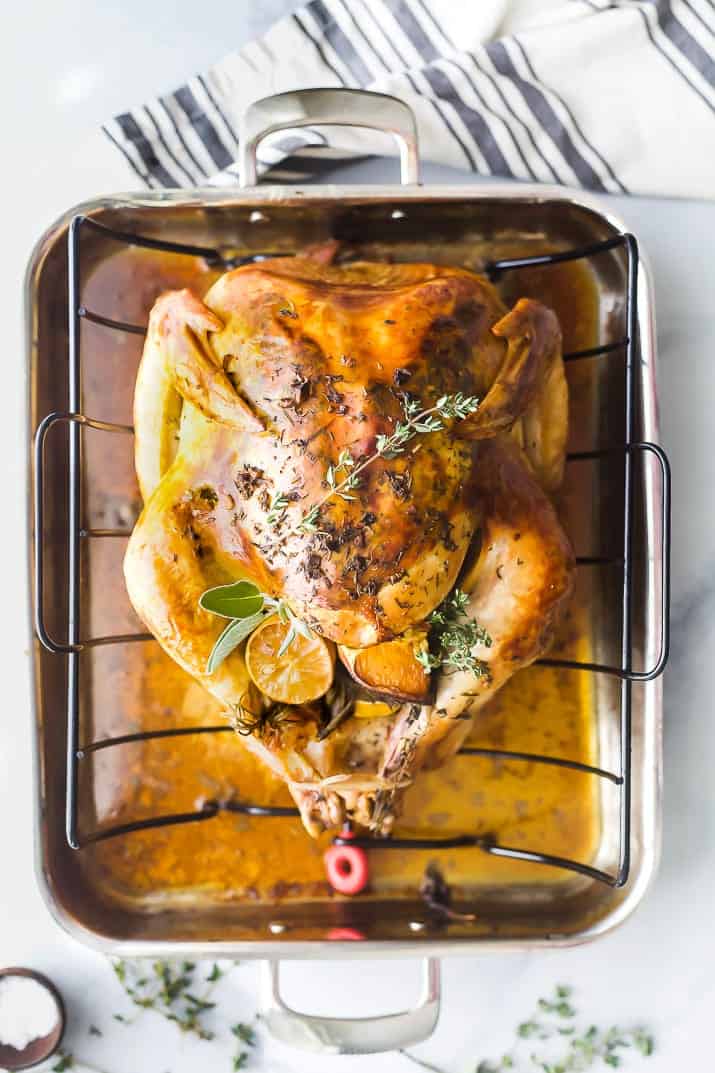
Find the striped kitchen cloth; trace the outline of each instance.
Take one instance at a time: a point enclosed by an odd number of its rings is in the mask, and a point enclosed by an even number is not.
[[[409,103],[417,118],[422,158],[486,175],[583,187],[603,193],[630,193],[698,197],[715,197],[715,7],[710,0],[314,0],[279,21],[267,34],[172,92],[117,116],[103,128],[127,167],[127,185],[163,188],[237,183],[238,120],[252,100],[291,89],[327,86],[363,87],[395,95]],[[348,153],[371,154],[395,151],[386,136],[339,127],[285,132],[261,143],[258,167],[289,182],[321,177]]]

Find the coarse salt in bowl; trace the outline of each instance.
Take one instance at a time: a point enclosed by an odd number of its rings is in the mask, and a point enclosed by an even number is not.
[[[25,1069],[47,1058],[57,1049],[64,1030],[64,1010],[61,998],[51,982],[41,975],[30,970],[20,968],[0,970],[0,1067],[15,1070]]]

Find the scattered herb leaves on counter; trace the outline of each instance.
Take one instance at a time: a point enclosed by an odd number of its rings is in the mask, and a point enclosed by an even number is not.
[[[504,1073],[507,1069],[517,1073],[584,1073],[606,1067],[623,1069],[628,1055],[651,1056],[655,1049],[654,1037],[641,1027],[623,1029],[616,1026],[605,1029],[592,1025],[584,1029],[564,1022],[577,1019],[579,1013],[571,1004],[573,989],[565,985],[557,985],[552,996],[538,1000],[536,1013],[516,1026],[514,1046],[499,1059],[478,1061],[473,1073]],[[398,1052],[416,1065],[433,1073],[447,1073],[444,1069],[423,1060],[403,1049]]]
[[[655,1045],[653,1036],[642,1029],[637,1029],[634,1033],[633,1040],[636,1049],[644,1056],[650,1056],[654,1053]]]
[[[282,656],[298,634],[310,639],[313,635],[309,627],[297,617],[283,600],[271,597],[264,593],[252,581],[240,580],[231,583],[214,587],[205,591],[198,601],[202,609],[230,621],[216,640],[207,662],[206,673],[211,675],[236,647],[244,640],[271,614],[277,614],[283,624],[289,628],[278,654]]]
[[[379,434],[376,438],[374,452],[362,458],[356,458],[346,449],[341,450],[337,463],[328,467],[325,479],[328,491],[284,536],[300,531],[315,532],[321,508],[335,495],[347,500],[356,498],[350,493],[360,486],[360,473],[378,458],[393,459],[404,453],[405,446],[417,436],[443,430],[447,420],[463,420],[478,410],[480,400],[476,397],[457,393],[440,397],[432,407],[424,408],[419,400],[406,395],[402,399],[404,421],[397,421],[391,434]],[[344,476],[338,476],[341,470]]]
[[[74,1059],[72,1055],[73,1054],[60,1052],[59,1059],[51,1068],[52,1073],[64,1073],[64,1071],[71,1069],[74,1065]]]
[[[88,1030],[88,1035],[98,1037],[104,1036],[102,1032],[95,1024],[90,1024]]]
[[[556,1014],[561,1017],[571,1017],[575,1016],[575,1011],[567,1000],[571,990],[560,984],[556,990],[556,995],[555,1000],[539,999],[539,1009],[543,1011]]]
[[[218,970],[218,976],[212,971],[207,987],[201,995],[195,994],[196,986],[201,978],[197,976],[197,965],[191,961],[173,962],[166,960],[155,961],[149,968],[147,962],[118,960],[112,963],[115,974],[126,994],[139,1011],[152,1010],[175,1024],[184,1032],[195,1034],[200,1039],[211,1040],[214,1033],[207,1029],[203,1021],[204,1015],[214,1009],[215,1003],[209,1000],[212,987],[222,974],[218,966],[213,967]],[[114,1019],[126,1025],[133,1022],[121,1014],[115,1014]]]
[[[486,630],[466,613],[469,596],[456,587],[431,614],[427,620],[430,626],[429,649],[418,651],[416,657],[428,673],[437,668],[443,668],[454,671],[470,671],[477,677],[486,677],[489,673],[487,665],[472,653],[476,644],[490,648],[493,640]]]
[[[231,1032],[241,1043],[246,1045],[250,1048],[255,1047],[256,1043],[255,1032],[251,1026],[244,1023],[237,1023],[231,1027]],[[240,1049],[234,1057],[233,1062],[233,1068],[234,1072],[243,1069],[249,1060],[250,1055],[249,1051]]]
[[[250,1046],[255,1046],[255,1031],[251,1026],[244,1023],[237,1023],[231,1027],[231,1032],[237,1039]]]
[[[214,1032],[208,1030],[201,1018],[218,1007],[218,1003],[210,999],[214,987],[239,961],[197,964],[193,962],[160,960],[152,963],[142,959],[134,961],[116,959],[111,963],[115,974],[131,1002],[138,1008],[137,1016],[149,1009],[176,1025],[182,1032],[192,1033],[201,1040],[210,1041],[215,1038]],[[231,1026],[231,1036],[241,1045],[239,1051],[230,1059],[232,1070],[237,1071],[245,1068],[257,1043],[255,1030],[250,1024],[239,1022]],[[71,1056],[61,1056],[64,1063],[52,1068],[59,1073],[70,1068],[74,1062]],[[114,1019],[127,1026],[137,1021],[115,1013]],[[103,1035],[95,1026],[90,1026],[90,1035]],[[202,983],[205,985],[199,995],[198,990]]]

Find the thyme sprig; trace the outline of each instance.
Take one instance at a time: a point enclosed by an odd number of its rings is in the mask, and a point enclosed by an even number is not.
[[[488,648],[492,646],[492,639],[487,630],[474,619],[469,618],[466,611],[469,600],[468,594],[456,587],[430,615],[427,620],[430,627],[429,648],[418,651],[415,656],[429,674],[433,669],[444,668],[454,671],[469,671],[477,677],[489,676],[489,671],[485,662],[474,655],[474,649],[478,644]]]
[[[60,1051],[58,1055],[58,1060],[51,1068],[51,1073],[64,1073],[74,1067],[74,1056],[70,1053]]]
[[[379,434],[376,438],[374,452],[358,460],[346,449],[342,450],[337,462],[327,468],[325,482],[329,491],[291,528],[290,533],[316,531],[321,508],[335,496],[348,500],[356,498],[350,493],[360,486],[360,474],[378,458],[392,459],[403,453],[407,444],[417,436],[443,430],[447,420],[463,420],[478,410],[479,400],[476,396],[466,396],[460,392],[453,395],[442,395],[432,407],[423,408],[420,401],[407,395],[402,398],[404,421],[398,421],[390,434]]]
[[[239,1042],[249,1048],[253,1048],[256,1044],[255,1031],[251,1026],[244,1023],[236,1023],[231,1028],[231,1033]],[[250,1051],[240,1047],[233,1059],[232,1070],[236,1073],[240,1070],[244,1069],[250,1058]]]
[[[200,995],[196,993],[198,984],[196,963],[187,961],[177,963],[166,960],[159,960],[149,965],[144,961],[133,962],[119,959],[112,963],[115,974],[124,991],[138,1011],[152,1010],[173,1023],[183,1032],[193,1034],[203,1040],[211,1040],[215,1035],[204,1025],[204,1016],[215,1007],[215,1003],[208,999],[213,987],[223,974],[223,970],[215,963],[209,975],[205,978],[208,985]],[[133,1020],[116,1013],[113,1018],[121,1023],[130,1024]]]
[[[517,1026],[513,1046],[499,1059],[478,1061],[474,1073],[562,1073],[585,1073],[589,1070],[606,1067],[620,1068],[628,1051],[648,1058],[656,1051],[653,1035],[642,1027],[625,1029],[615,1026],[603,1029],[592,1024],[583,1030],[575,1023],[579,1013],[572,1005],[573,988],[565,985],[558,985],[551,996],[537,1000],[537,1009],[532,1016]],[[402,1049],[399,1053],[416,1065],[433,1073],[447,1073],[438,1067]]]
[[[284,493],[276,493],[272,498],[269,505],[269,509],[266,518],[266,523],[272,526],[277,525],[284,515],[290,501]]]
[[[188,961],[177,962],[162,960],[150,963],[145,960],[117,960],[112,961],[113,970],[125,993],[137,1009],[137,1015],[150,1010],[176,1025],[182,1032],[192,1034],[204,1041],[214,1040],[215,1034],[204,1024],[204,1017],[216,1008],[217,1003],[210,1000],[213,989],[231,967],[239,963],[213,963],[209,966]],[[251,1051],[257,1044],[256,1033],[253,1025],[241,1022],[231,1025],[230,1031],[238,1049],[230,1061],[234,1073],[245,1068],[249,1062]],[[71,1056],[67,1055],[52,1069],[60,1073],[73,1065]],[[115,1014],[113,1019],[127,1026],[137,1019]],[[102,1035],[96,1028],[92,1034]]]
[[[320,507],[315,504],[302,519],[298,525],[298,529],[308,533],[312,533],[318,531],[318,521],[320,514]]]
[[[565,985],[557,985],[552,996],[538,1000],[537,1009],[532,1016],[517,1026],[515,1046],[498,1061],[481,1061],[475,1073],[500,1073],[507,1069],[516,1071],[522,1069],[544,1073],[582,1073],[602,1063],[611,1068],[621,1067],[625,1051],[630,1049],[646,1057],[653,1054],[655,1047],[652,1035],[640,1027],[625,1029],[615,1026],[604,1029],[591,1025],[584,1030],[578,1029],[575,1023],[577,1011],[572,1004],[573,989]],[[527,1042],[535,1040],[544,1045],[533,1051],[533,1042],[529,1043],[528,1065],[523,1052]]]
[[[325,482],[330,490],[344,500],[352,501],[357,498],[350,493],[360,487],[360,477],[358,473],[350,472],[355,467],[356,463],[349,449],[345,448],[341,451],[336,463],[328,466],[325,477]],[[342,470],[347,475],[341,479],[339,475]]]

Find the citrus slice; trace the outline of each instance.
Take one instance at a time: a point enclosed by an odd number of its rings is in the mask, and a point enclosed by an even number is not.
[[[397,710],[398,706],[384,701],[365,699],[358,699],[354,705],[352,713],[353,717],[366,719],[384,717],[391,715]]]
[[[268,698],[280,703],[295,705],[303,704],[321,697],[331,687],[334,671],[334,647],[316,634],[309,639],[297,633],[283,654],[278,654],[290,627],[281,622],[277,616],[272,616],[264,621],[248,638],[245,655],[246,665],[252,681]]]
[[[380,696],[407,701],[428,702],[432,689],[431,677],[418,658],[418,653],[427,652],[427,635],[424,629],[409,630],[394,640],[360,649],[352,649],[341,646],[339,650],[340,657],[354,679],[368,690]]]

